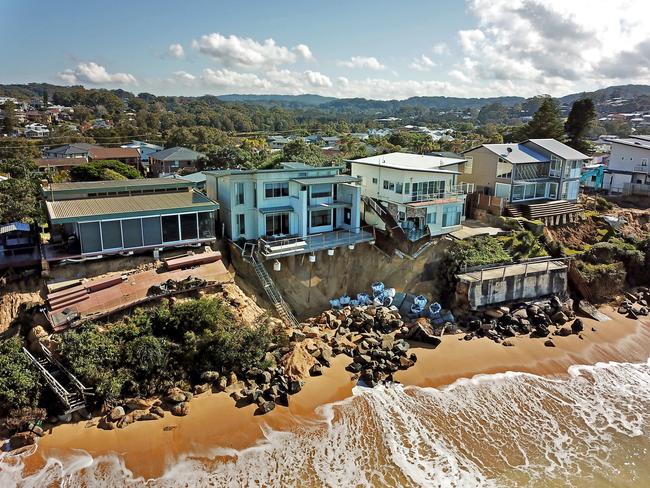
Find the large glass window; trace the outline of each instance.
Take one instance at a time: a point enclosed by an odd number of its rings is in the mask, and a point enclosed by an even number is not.
[[[161,217],[162,223],[162,232],[163,242],[175,242],[180,240],[180,235],[177,215],[167,215]]]
[[[502,198],[509,199],[510,197],[510,193],[511,187],[509,184],[497,183],[495,185],[495,196]]]
[[[198,214],[199,238],[203,239],[210,238],[214,237],[214,216],[212,212],[202,212]]]
[[[319,185],[313,185],[311,188],[311,198],[326,198],[332,196],[332,184],[321,184]]]
[[[524,186],[522,185],[514,185],[512,189],[512,200],[515,201],[523,200],[524,198]]]
[[[106,249],[117,249],[122,248],[122,238],[120,221],[105,221],[101,223],[103,248]]]
[[[331,210],[320,210],[311,212],[311,227],[318,227],[331,225],[332,221]]]
[[[183,240],[190,240],[197,239],[198,235],[197,226],[197,218],[196,214],[180,214],[181,238]]]
[[[265,183],[265,198],[273,198],[284,197],[289,196],[289,186],[288,182],[282,182],[278,183]]]
[[[509,179],[512,177],[512,173],[513,165],[510,163],[499,159],[497,164],[496,177],[499,178],[504,178]]]
[[[551,156],[551,163],[550,167],[549,176],[554,177],[559,177],[561,176],[562,166],[562,160],[556,156],[552,155]]]
[[[445,227],[460,225],[461,218],[462,206],[456,205],[450,206],[445,206],[443,213],[442,226]]]
[[[143,239],[141,221],[140,219],[127,219],[122,221],[123,241],[125,248],[130,248],[141,247],[143,244]]]
[[[148,246],[154,245],[158,245],[162,243],[161,225],[161,221],[160,217],[156,216],[157,217],[151,217],[143,218],[142,221],[144,244]]]
[[[278,213],[276,214],[266,214],[266,236],[279,235],[289,235],[289,213]]]
[[[245,214],[238,214],[237,217],[237,221],[238,231],[239,235],[245,235],[246,231],[245,226]]]
[[[102,250],[99,222],[90,222],[88,223],[83,223],[79,224],[80,236],[82,253],[97,252],[103,251]]]
[[[245,187],[243,182],[237,182],[235,185],[236,200],[236,204],[239,205],[243,205],[245,202]]]

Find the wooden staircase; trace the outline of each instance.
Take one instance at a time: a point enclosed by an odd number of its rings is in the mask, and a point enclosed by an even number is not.
[[[518,218],[523,217],[523,213],[521,208],[522,206],[520,205],[508,204],[505,206],[505,210],[509,217]]]
[[[574,202],[563,200],[555,200],[546,202],[523,205],[523,212],[525,217],[531,220],[538,220],[546,217],[550,217],[567,214],[574,214],[583,212],[583,208],[578,204]]]

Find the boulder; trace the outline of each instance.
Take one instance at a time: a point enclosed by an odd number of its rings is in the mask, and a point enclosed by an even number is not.
[[[271,401],[267,401],[259,405],[259,406],[255,412],[256,415],[263,415],[268,413],[274,409],[276,405],[275,402]]]
[[[12,450],[21,448],[32,445],[36,444],[36,435],[32,432],[19,432],[10,437],[10,447]]]
[[[432,326],[426,322],[426,325],[419,320],[409,331],[407,338],[432,345],[436,347],[440,344],[441,340],[440,338],[434,335]]]
[[[399,360],[399,368],[402,369],[407,369],[413,366],[414,365],[414,361],[409,358],[404,357],[400,357]]]
[[[218,381],[216,385],[216,387],[218,391],[223,391],[227,388],[228,384],[228,378],[225,376],[221,376]]]
[[[147,401],[148,400],[141,398],[137,397],[135,398],[131,398],[124,400],[123,404],[125,408],[130,411],[137,410],[146,410],[151,406],[151,402]]]
[[[556,347],[554,342],[550,339],[547,339],[544,343],[545,346],[548,347]]]
[[[132,414],[128,414],[120,418],[116,423],[116,427],[121,429],[129,425],[135,421],[135,419]]]
[[[184,391],[177,387],[172,387],[167,393],[166,400],[170,403],[179,403],[187,401],[187,396]]]
[[[311,367],[309,372],[310,374],[310,376],[318,376],[322,375],[322,366],[320,363],[316,363]]]
[[[288,384],[287,391],[290,394],[294,394],[298,393],[301,389],[303,384],[302,382],[298,380],[292,379],[293,380],[289,380]]]
[[[565,313],[561,311],[557,312],[551,316],[551,320],[555,323],[560,325],[564,325],[569,319]]]
[[[116,427],[116,423],[110,421],[108,417],[106,416],[100,419],[97,426],[101,429],[104,430],[114,430]]]
[[[36,342],[48,337],[48,333],[46,331],[42,326],[38,325],[37,325],[30,329],[30,330],[28,334],[28,340],[31,342]]]
[[[571,329],[574,334],[578,334],[584,330],[584,327],[581,319],[576,319],[571,325]]]
[[[504,312],[502,310],[496,309],[489,309],[484,312],[484,313],[487,317],[498,319],[504,316]]]
[[[230,372],[227,376],[227,386],[230,386],[238,382],[238,380],[237,376],[234,372]]]
[[[568,336],[572,334],[572,330],[568,327],[563,327],[559,329],[558,329],[555,334],[563,337]]]
[[[207,382],[213,382],[211,383],[217,382],[220,378],[220,373],[216,371],[205,371],[201,376],[202,379]]]
[[[159,417],[159,418],[163,418],[165,415],[165,413],[163,409],[159,406],[154,406],[150,408],[149,412]]]
[[[586,300],[580,300],[578,307],[581,312],[594,319],[601,322],[611,320],[606,315],[597,310],[591,303]]]
[[[305,340],[307,336],[303,332],[298,330],[294,330],[292,336],[291,335],[291,340],[295,342],[301,342]]]
[[[501,344],[506,347],[513,347],[514,345],[514,343],[512,341],[508,340],[504,340]]]
[[[209,383],[205,383],[203,384],[198,384],[194,386],[193,391],[194,394],[197,395],[204,393],[210,390],[211,388],[210,384]]]
[[[119,420],[125,416],[126,414],[124,408],[121,406],[117,406],[112,409],[111,410],[108,416],[110,420],[110,421],[114,422]]]
[[[185,416],[189,413],[190,409],[189,403],[185,401],[178,403],[172,407],[170,411],[171,411],[172,415],[177,416]]]
[[[310,327],[309,326],[304,328],[303,329],[303,333],[305,334],[306,338],[318,338],[320,334],[320,330],[319,328],[314,326]]]

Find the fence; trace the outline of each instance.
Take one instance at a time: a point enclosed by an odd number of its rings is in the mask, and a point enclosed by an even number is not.
[[[493,215],[501,215],[504,208],[507,202],[504,198],[487,195],[479,192],[475,192],[468,195],[468,210],[471,214],[476,209],[484,210]]]

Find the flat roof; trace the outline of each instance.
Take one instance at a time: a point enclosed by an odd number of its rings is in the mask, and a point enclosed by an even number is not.
[[[561,158],[567,160],[578,160],[591,159],[590,157],[580,152],[561,142],[554,139],[546,138],[548,139],[529,139],[522,144],[525,144],[529,142],[543,148]]]
[[[181,179],[159,178],[143,178],[139,179],[117,180],[109,180],[82,182],[51,183],[43,190],[56,192],[63,191],[88,191],[92,190],[105,191],[109,189],[124,190],[130,190],[141,187],[164,186],[177,186],[182,185],[191,186],[192,182]]]
[[[299,184],[304,185],[326,184],[347,183],[359,182],[361,180],[359,177],[355,177],[347,175],[337,175],[333,176],[323,177],[303,178],[295,179],[290,180]]]
[[[505,265],[483,270],[482,274],[480,270],[466,273],[459,274],[456,276],[459,281],[468,283],[499,279],[511,276],[516,276],[533,273],[545,273],[548,271],[554,271],[566,269],[567,267],[566,263],[561,260],[554,260],[550,259],[546,261],[526,263],[525,262]]]
[[[647,140],[639,138],[623,138],[619,139],[613,139],[609,142],[628,146],[635,147],[639,149],[650,150],[650,140]]]
[[[453,174],[461,174],[457,171],[444,169],[444,167],[463,163],[467,159],[462,159],[425,155],[395,152],[386,154],[351,160],[346,160],[347,162],[410,171],[431,172]]]
[[[312,171],[327,170],[340,170],[345,168],[342,165],[317,167],[298,162],[281,162],[282,168],[264,169],[240,170],[242,169],[214,170],[209,170],[203,171],[203,173],[219,177],[234,175],[238,175],[255,174],[259,173],[263,174],[274,173],[280,173]]]
[[[53,224],[75,222],[82,220],[105,219],[108,217],[119,218],[153,215],[161,215],[184,211],[204,211],[217,210],[220,206],[201,193],[191,191],[183,191],[179,192],[110,197],[87,198],[52,201],[46,201],[47,212]]]

